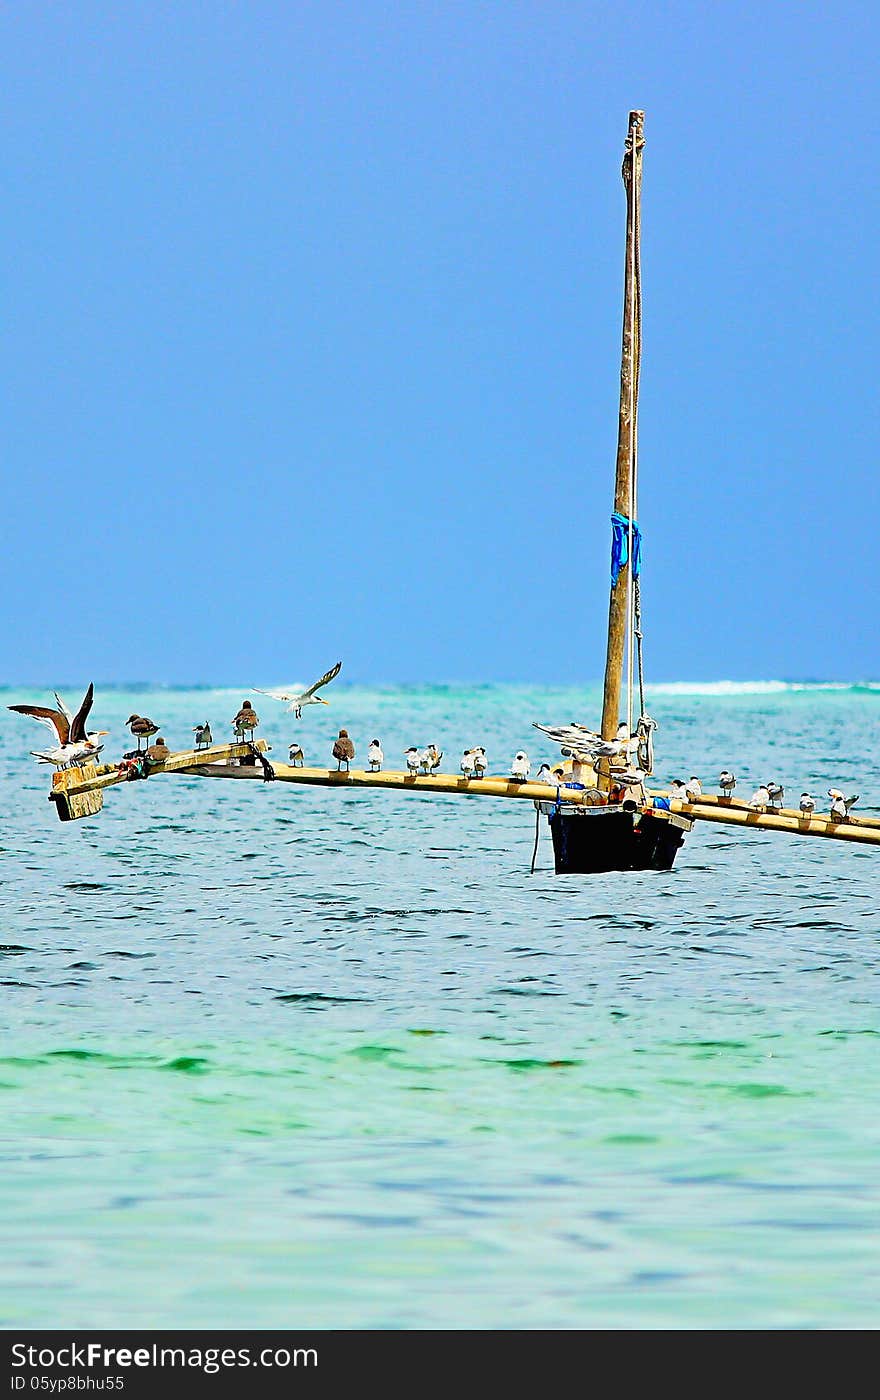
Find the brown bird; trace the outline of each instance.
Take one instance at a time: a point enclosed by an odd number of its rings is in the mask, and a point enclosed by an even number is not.
[[[152,763],[156,763],[163,762],[171,756],[171,752],[168,748],[163,738],[159,736],[154,744],[150,745],[146,752],[147,759]]]
[[[148,718],[133,713],[125,723],[137,741],[138,750],[140,750],[142,738],[148,740],[159,732],[159,726]]]
[[[250,702],[246,700],[242,702],[242,706],[232,722],[232,727],[239,738],[243,739],[245,735],[249,733],[252,742],[255,728],[259,725],[260,721]]]
[[[345,763],[346,771],[349,771],[350,762],[355,756],[355,747],[346,729],[340,729],[338,737],[333,746],[332,753],[338,764],[337,771],[341,770],[342,763]]]

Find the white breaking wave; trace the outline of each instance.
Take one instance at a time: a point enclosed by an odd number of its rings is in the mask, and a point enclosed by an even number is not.
[[[689,682],[685,681],[654,684],[648,683],[646,688],[650,693],[664,695],[695,695],[718,696],[777,694],[802,691],[845,691],[855,689],[880,689],[880,682],[786,682],[777,680],[755,681],[736,681],[720,680],[711,682]]]

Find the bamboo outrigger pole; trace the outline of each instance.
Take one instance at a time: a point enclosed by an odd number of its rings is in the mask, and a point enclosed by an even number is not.
[[[601,732],[603,739],[615,738],[619,724],[623,667],[631,600],[633,552],[632,528],[635,462],[637,450],[637,416],[641,342],[641,308],[639,254],[640,222],[639,212],[641,188],[644,112],[631,110],[622,171],[627,203],[626,249],[618,443],[616,466],[614,510],[630,522],[630,534],[627,560],[611,589]],[[607,772],[600,775],[600,786],[608,787]],[[632,628],[630,624],[630,646],[632,642]]]
[[[510,798],[554,805],[562,800],[568,808],[593,809],[597,815],[609,809],[594,805],[595,799],[588,790],[569,789],[536,782],[517,782],[501,775],[470,779],[450,774],[415,775],[396,771],[369,772],[295,767],[278,762],[271,767],[277,782],[334,788],[399,790],[430,795],[438,794]],[[670,799],[671,812],[690,821],[698,820],[837,839],[880,847],[880,822],[867,818],[833,821],[828,813],[809,815],[783,809],[759,811],[743,804],[734,805],[708,795],[693,803]],[[238,743],[176,753],[149,768],[150,779],[161,774],[183,777],[235,778],[259,782],[265,775],[254,751],[265,754],[269,745],[261,739],[252,744]],[[62,821],[96,814],[101,808],[104,790],[130,780],[130,771],[115,765],[85,765],[57,772],[51,795]],[[670,815],[649,805],[639,809],[642,816],[668,820]],[[247,760],[246,766],[232,766],[243,759]]]
[[[751,814],[763,810],[772,816],[786,817],[802,824],[810,818],[799,809],[769,806],[763,809],[755,808],[751,803],[736,798],[702,793],[696,804],[683,804],[700,807],[713,806],[723,810]],[[880,831],[880,819],[847,813],[845,824],[848,828],[857,827]],[[668,789],[650,791],[650,797],[662,796],[681,803]],[[813,813],[813,820],[825,820],[822,813]],[[829,814],[828,819],[834,827],[842,825],[842,821],[833,821]]]
[[[705,802],[701,798],[693,804],[670,798],[670,807],[673,812],[691,819],[767,830],[784,831],[799,835],[818,836],[864,844],[880,846],[880,830],[866,825],[857,825],[851,819],[834,821],[829,814],[804,814],[776,809],[759,811],[741,806],[730,808]]]
[[[62,821],[69,821],[96,814],[102,809],[104,790],[138,776],[137,771],[124,763],[96,765],[92,762],[72,767],[59,769],[54,774],[49,800],[53,802]],[[225,762],[255,759],[255,752],[265,753],[269,746],[263,739],[252,744],[242,743],[220,744],[203,749],[172,754],[169,759],[149,765],[148,772],[184,773],[198,763]],[[140,777],[147,777],[147,772],[141,772]]]

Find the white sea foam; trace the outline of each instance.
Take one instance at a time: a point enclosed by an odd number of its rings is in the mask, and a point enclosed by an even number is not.
[[[652,693],[664,695],[693,695],[722,696],[776,694],[803,691],[843,691],[855,689],[880,689],[880,683],[868,682],[857,684],[846,682],[788,682],[777,680],[733,681],[720,680],[709,682],[693,682],[683,681],[649,684],[648,688]]]

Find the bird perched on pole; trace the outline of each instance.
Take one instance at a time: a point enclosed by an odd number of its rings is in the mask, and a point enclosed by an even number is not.
[[[289,762],[294,766],[304,766],[304,755],[302,746],[294,741],[289,745]]]
[[[766,787],[771,807],[781,807],[784,794],[784,789],[781,784],[774,782],[767,782]]]
[[[406,761],[408,771],[411,775],[415,776],[419,771],[421,763],[421,754],[419,750],[416,746],[410,746],[405,752],[404,756]]]
[[[615,767],[611,771],[612,784],[625,789],[633,789],[643,786],[644,780],[644,773],[636,767],[626,768]]]
[[[670,787],[670,797],[676,800],[684,802],[688,801],[687,797],[685,785],[680,779],[671,780]]]
[[[213,738],[209,722],[205,720],[204,724],[198,725],[193,728],[196,748],[200,749],[204,747],[209,747],[213,742]]]
[[[303,691],[293,688],[286,690],[263,690],[257,687],[252,688],[258,693],[264,694],[277,701],[287,704],[288,712],[292,712],[296,719],[301,719],[303,707],[318,704],[330,705],[329,701],[318,695],[317,692],[332,681],[338,675],[342,664],[340,660],[311,686]]]
[[[719,786],[723,795],[729,799],[736,785],[736,778],[733,773],[725,769],[719,774]]]
[[[140,751],[142,739],[148,740],[159,732],[159,727],[150,719],[133,713],[126,722],[127,727],[131,730],[132,736],[136,738],[138,751]]]
[[[384,761],[384,755],[379,738],[374,738],[369,745],[367,756],[370,772],[380,772]]]
[[[534,779],[535,783],[553,784],[555,781],[551,772],[550,766],[546,763],[542,763]]]
[[[762,783],[755,791],[752,795],[749,806],[759,809],[765,809],[770,803],[770,795],[767,786]]]
[[[240,709],[232,721],[231,726],[239,740],[243,740],[246,734],[253,741],[254,732],[260,721],[249,700],[244,700]]]
[[[343,761],[346,767],[346,771],[349,771],[350,762],[355,756],[355,747],[345,728],[339,730],[339,735],[333,746],[332,755],[337,761],[337,771],[341,770]]]
[[[685,792],[687,801],[692,802],[698,801],[702,794],[702,789],[701,782],[696,776],[692,775],[685,785]]]
[[[171,752],[168,748],[163,738],[159,736],[154,744],[150,745],[146,752],[146,757],[151,764],[163,762],[171,756]]]
[[[485,775],[487,768],[486,749],[481,746],[476,746],[473,751],[475,774],[476,778],[481,778]]]
[[[94,688],[91,682],[78,711],[74,716],[56,693],[57,710],[42,706],[14,705],[8,707],[11,711],[26,715],[37,720],[49,730],[56,742],[52,749],[31,754],[40,761],[61,768],[96,757],[103,747],[97,740],[106,736],[107,731],[86,732],[86,723],[94,700]]]
[[[859,794],[845,796],[842,791],[836,788],[830,788],[827,795],[832,799],[831,808],[831,816],[836,820],[845,820],[850,810],[859,800]]]
[[[475,758],[473,748],[463,752],[462,760],[460,765],[461,771],[465,778],[469,779],[473,777],[475,772]]]
[[[801,794],[799,805],[800,811],[806,818],[813,814],[816,805],[815,800],[809,793],[805,792]]]
[[[514,757],[511,766],[511,778],[516,781],[523,782],[529,779],[531,768],[527,753],[523,751],[518,751]]]
[[[571,755],[571,764],[567,780],[585,787],[594,785],[596,777],[594,762],[577,753],[573,753],[569,750],[562,750],[564,756]],[[615,771],[621,771],[618,767]]]

